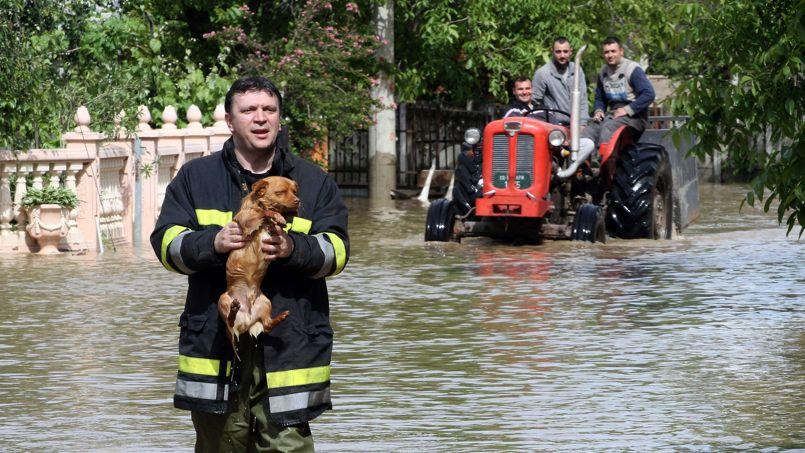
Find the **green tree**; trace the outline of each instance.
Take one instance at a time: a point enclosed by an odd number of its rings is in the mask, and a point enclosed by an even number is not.
[[[598,44],[608,35],[618,35],[628,46],[630,57],[637,58],[650,52],[672,28],[667,20],[665,3],[645,0],[592,0],[584,3],[583,7],[571,3],[540,0],[518,0],[503,2],[492,0],[469,0],[462,2],[450,0],[401,0],[396,3],[397,92],[403,100],[432,99],[461,104],[469,100],[485,99],[506,102],[511,82],[518,75],[532,76],[537,67],[550,60],[549,46],[556,36],[567,36],[576,49],[588,43],[588,51],[582,63],[589,78],[602,63]]]
[[[805,152],[803,142],[805,106],[805,70],[802,59],[805,54],[805,0],[766,1],[754,0],[721,0],[678,4],[675,9],[679,28],[687,32],[675,34],[670,42],[676,61],[671,60],[668,66],[680,82],[673,105],[675,111],[691,117],[684,129],[698,137],[700,143],[691,151],[701,156],[722,148],[729,154],[729,160],[736,170],[757,174],[745,199],[750,205],[759,200],[767,212],[777,200],[778,221],[787,223],[789,233],[797,222],[805,232]],[[766,153],[763,141],[767,135],[772,145],[771,153]]]
[[[276,83],[283,93],[285,122],[290,125],[292,146],[303,154],[313,149],[316,143],[352,134],[356,128],[369,125],[371,109],[375,106],[369,95],[376,69],[371,56],[378,43],[372,32],[366,12],[355,2],[319,0],[308,0],[287,10],[287,14],[278,14],[266,3],[253,12],[245,4],[239,8],[242,14],[238,23],[206,34],[206,38],[215,41],[226,53],[234,71],[241,75],[251,74],[267,76]],[[267,17],[287,26],[266,27]],[[282,34],[270,31],[282,30]]]
[[[129,14],[150,14],[156,24],[162,24],[162,58],[180,61],[186,67],[184,81],[173,85],[180,87],[187,86],[189,90],[179,91],[167,84],[158,83],[157,97],[178,103],[194,95],[205,86],[226,86],[237,77],[248,75],[264,75],[276,82],[284,96],[284,123],[290,126],[292,148],[307,157],[315,143],[349,134],[368,123],[373,104],[369,94],[376,68],[371,54],[378,43],[371,30],[368,3],[338,0],[270,1],[147,0],[139,2],[127,2],[122,8]],[[219,93],[221,101],[226,90],[207,90],[211,95]]]
[[[77,106],[86,105],[97,124],[111,128],[114,115],[131,99],[129,92],[138,90],[139,82],[135,74],[115,70],[106,62],[91,58],[83,41],[84,31],[93,25],[92,19],[101,4],[90,1],[68,1],[64,2],[46,1],[28,2],[20,0],[3,0],[4,4],[0,11],[0,45],[4,49],[0,56],[0,85],[4,86],[0,94],[0,147],[16,150],[57,145],[61,134],[70,128]]]
[[[229,84],[219,74],[220,68],[214,65],[201,69],[191,58],[191,51],[183,50],[179,56],[164,51],[163,40],[182,44],[181,40],[173,39],[171,24],[141,9],[114,8],[103,1],[80,0],[54,1],[3,0],[4,4],[0,11],[0,45],[4,50],[0,57],[0,83],[5,87],[0,93],[0,147],[15,150],[57,146],[62,133],[72,128],[75,111],[81,104],[87,107],[93,119],[93,129],[109,133],[113,131],[115,115],[122,110],[128,112],[124,122],[131,131],[139,104],[163,106],[171,104],[183,109],[194,103],[199,104],[208,122],[216,104],[221,100]]]

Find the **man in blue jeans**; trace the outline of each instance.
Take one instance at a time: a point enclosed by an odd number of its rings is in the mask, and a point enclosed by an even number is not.
[[[643,69],[635,62],[624,57],[624,50],[619,40],[614,37],[607,37],[602,44],[603,57],[605,62],[598,74],[595,93],[594,112],[591,121],[581,134],[580,144],[581,154],[586,155],[585,151],[595,148],[609,141],[613,133],[623,125],[630,126],[638,136],[648,126],[648,108],[655,98],[655,92]]]

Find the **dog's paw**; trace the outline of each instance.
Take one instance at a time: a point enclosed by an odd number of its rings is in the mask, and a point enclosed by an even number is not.
[[[233,299],[230,306],[230,310],[227,316],[227,322],[230,327],[233,327],[236,319],[236,317],[240,308],[240,303],[237,299]]]
[[[264,332],[263,326],[260,322],[257,322],[249,329],[249,333],[252,337],[257,338],[257,337]]]

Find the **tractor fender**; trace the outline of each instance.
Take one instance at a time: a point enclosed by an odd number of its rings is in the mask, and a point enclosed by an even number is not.
[[[629,127],[624,125],[620,127],[614,132],[609,141],[600,145],[599,150],[599,154],[601,158],[601,165],[604,165],[613,154],[617,155],[616,151],[626,145],[633,144],[633,140],[632,135],[625,130]]]

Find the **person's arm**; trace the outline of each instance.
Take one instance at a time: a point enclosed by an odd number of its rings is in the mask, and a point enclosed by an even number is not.
[[[546,87],[545,79],[544,75],[540,73],[539,68],[534,74],[532,81],[532,99],[537,106],[543,106],[544,99]]]
[[[328,174],[324,180],[313,211],[313,219],[308,223],[304,221],[293,221],[289,235],[293,243],[293,249],[289,257],[277,261],[284,267],[311,278],[320,278],[338,274],[344,269],[349,257],[349,240],[347,230],[348,211],[341,197],[337,186]]]
[[[605,95],[603,87],[603,82],[599,74],[597,81],[595,90],[594,103],[594,114],[600,111],[604,113],[606,112],[606,106]]]
[[[635,93],[635,100],[625,107],[626,110],[629,116],[633,116],[637,113],[647,109],[650,104],[655,100],[655,93],[652,85],[642,68],[636,67],[633,71],[629,81]]]
[[[201,227],[196,216],[195,210],[189,190],[188,174],[181,169],[168,186],[155,228],[150,237],[152,247],[157,257],[166,269],[186,275],[202,270],[223,266],[226,261],[226,255],[217,253],[214,248],[214,241],[217,233],[221,230],[221,226],[209,226]]]

